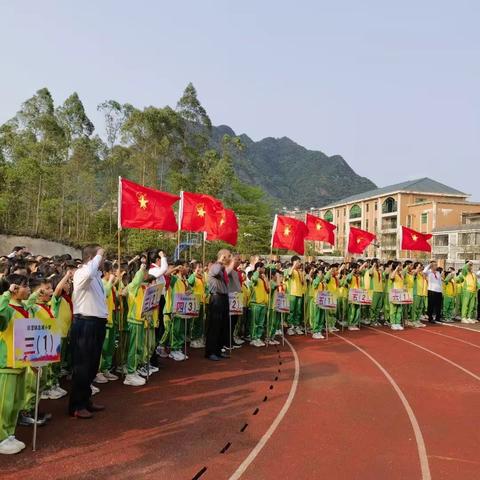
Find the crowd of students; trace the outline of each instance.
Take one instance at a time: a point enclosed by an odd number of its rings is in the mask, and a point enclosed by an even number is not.
[[[253,256],[247,262],[223,250],[218,262],[205,265],[198,261],[169,261],[165,253],[156,249],[131,258],[103,260],[100,264],[107,320],[102,337],[101,357],[91,389],[92,395],[99,392],[99,385],[122,378],[126,386],[137,387],[145,384],[147,377],[158,372],[161,358],[183,361],[188,360],[188,349],[204,349],[206,359],[220,361],[229,357],[229,352],[248,344],[254,347],[278,344],[282,335],[311,335],[313,339],[322,340],[326,331],[335,332],[340,329],[357,330],[361,324],[375,326],[385,325],[395,330],[424,327],[422,320],[470,323],[478,322],[479,272],[475,273],[468,261],[460,271],[439,269],[435,263],[360,260],[329,264],[320,260],[304,264],[297,255],[284,262]],[[50,257],[32,256],[22,247],[16,247],[10,255],[0,259],[0,453],[8,454],[20,452],[26,445],[15,438],[16,425],[34,425],[35,374],[32,368],[15,368],[13,353],[13,326],[15,319],[29,317],[55,322],[61,339],[61,361],[42,369],[41,398],[56,400],[68,394],[61,386],[59,379],[70,376],[72,367],[70,338],[73,315],[72,294],[73,276],[82,262],[67,255]],[[215,306],[218,281],[241,301],[241,311],[224,317],[222,328],[216,330],[215,338],[209,340],[209,319]],[[196,296],[199,307],[198,316],[187,319],[177,315],[174,308],[175,294],[189,294]],[[159,284],[162,291],[160,305],[146,316],[141,313],[146,287]],[[408,292],[412,302],[404,305],[390,302],[390,289],[400,289]],[[335,308],[321,308],[317,301],[318,292],[329,291],[336,302]],[[348,297],[351,289],[367,291],[372,304],[362,305]],[[52,418],[48,413],[40,413],[37,422],[42,426]],[[278,300],[280,296],[286,300],[280,309]]]

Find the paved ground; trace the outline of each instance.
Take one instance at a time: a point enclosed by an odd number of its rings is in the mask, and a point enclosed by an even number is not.
[[[214,365],[203,359],[200,352],[194,352],[188,362],[165,361],[166,367],[153,377],[148,385],[140,388],[125,387],[117,381],[103,387],[97,399],[109,407],[92,421],[73,420],[65,415],[66,400],[41,402],[41,409],[54,413],[52,422],[39,430],[39,450],[34,453],[29,450],[31,430],[19,427],[18,437],[28,443],[27,450],[17,456],[0,458],[1,480],[114,478],[177,479],[309,479],[314,478],[355,479],[417,479],[472,480],[480,478],[480,361],[480,327],[434,325],[424,329],[393,332],[387,329],[365,329],[330,337],[328,341],[315,341],[306,337],[290,337],[291,346],[256,349],[248,347],[236,352],[232,359]]]

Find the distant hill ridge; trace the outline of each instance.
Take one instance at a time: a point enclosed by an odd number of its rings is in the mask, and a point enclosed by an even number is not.
[[[376,188],[375,184],[367,178],[359,176],[340,155],[328,156],[320,151],[309,150],[286,137],[278,138],[268,137],[256,142],[245,134],[238,135],[245,147],[243,151],[236,154],[234,158],[234,169],[241,180],[261,187],[282,206],[289,208],[300,207],[298,208],[320,207],[348,196],[368,191]],[[218,144],[225,134],[235,136],[233,129],[225,125],[213,127],[212,135],[214,144]]]

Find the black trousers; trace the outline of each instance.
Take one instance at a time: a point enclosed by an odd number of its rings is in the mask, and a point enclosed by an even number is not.
[[[428,290],[428,306],[427,310],[428,318],[429,322],[433,322],[433,318],[435,315],[435,320],[440,322],[442,311],[442,301],[443,297],[441,292],[435,292]]]
[[[229,318],[229,299],[227,294],[223,295],[219,294],[213,294],[210,298],[206,326],[206,339],[205,356],[208,357],[213,354],[220,356],[222,345],[226,337],[228,340]]]
[[[98,371],[103,343],[106,331],[106,319],[95,317],[88,317],[80,315],[75,315],[72,325],[70,335],[70,339],[72,359],[72,386],[69,401],[69,413],[72,414],[77,410],[88,408],[91,404],[91,385]]]

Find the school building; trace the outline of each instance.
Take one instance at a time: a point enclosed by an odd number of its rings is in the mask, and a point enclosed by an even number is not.
[[[422,178],[392,185],[351,196],[321,208],[312,208],[307,212],[318,216],[336,225],[336,242],[334,246],[321,242],[316,242],[315,249],[317,253],[327,255],[337,254],[345,255],[350,227],[356,227],[376,234],[377,240],[365,251],[365,256],[386,259],[405,259],[415,257],[428,257],[428,255],[401,250],[401,225],[409,227],[423,233],[441,232],[446,228],[461,225],[468,214],[480,214],[480,203],[469,202],[467,194],[429,178]],[[283,212],[305,220],[305,212]]]

